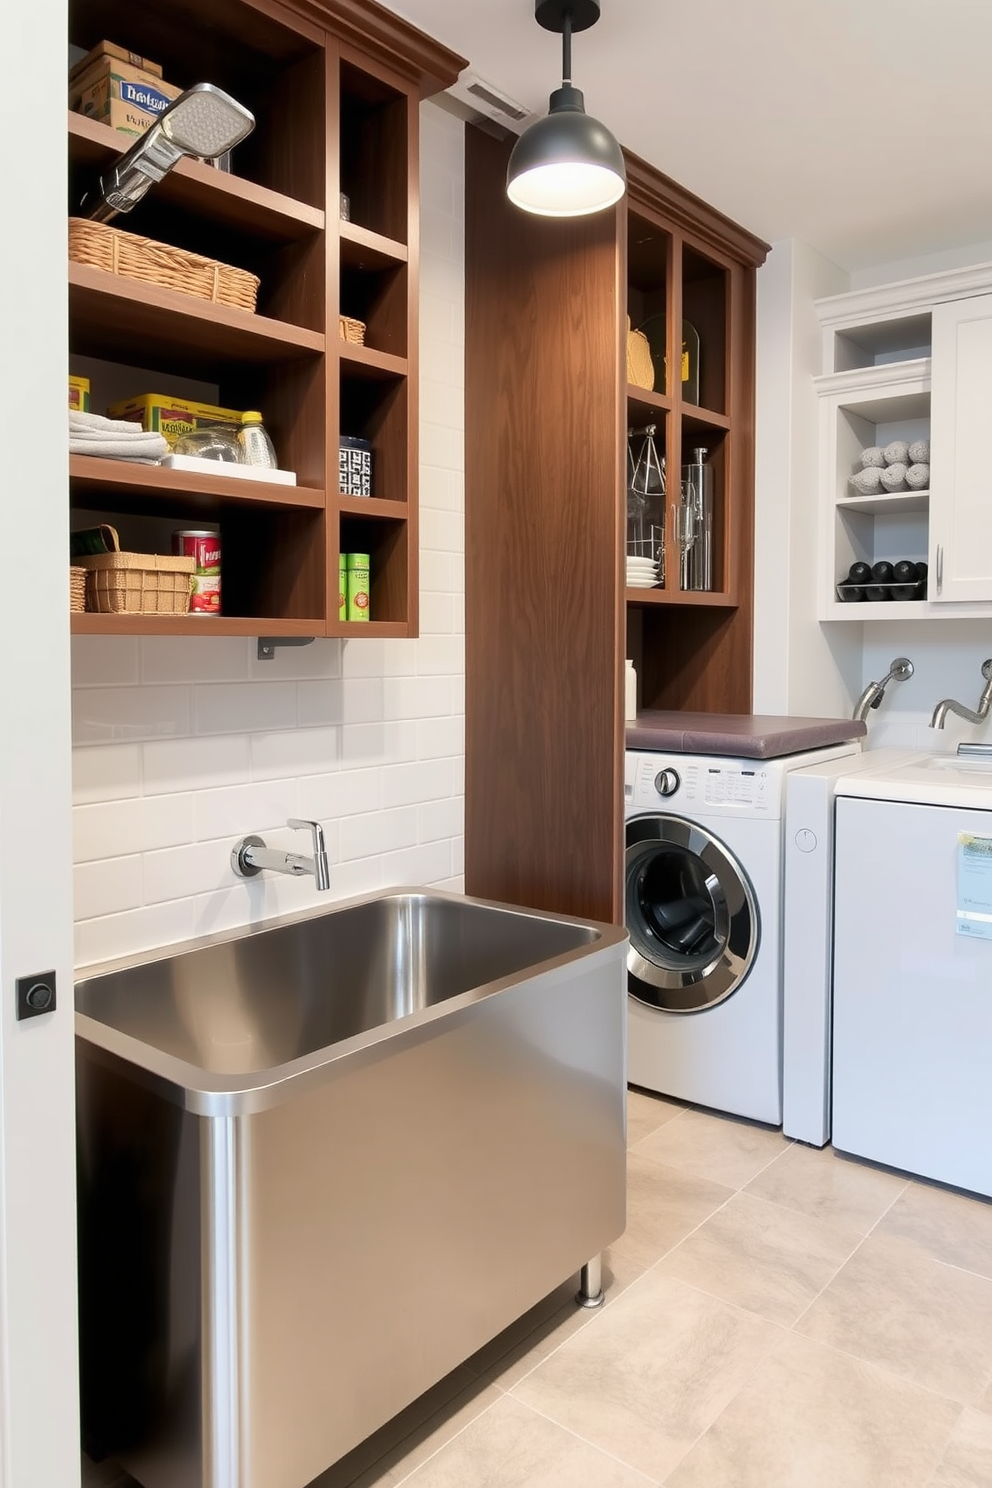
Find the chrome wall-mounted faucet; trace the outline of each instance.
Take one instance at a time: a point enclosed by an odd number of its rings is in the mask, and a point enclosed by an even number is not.
[[[242,878],[253,878],[265,869],[298,877],[308,875],[314,876],[318,890],[325,891],[330,888],[329,869],[322,827],[318,822],[306,819],[289,818],[286,824],[291,828],[310,831],[312,835],[313,857],[268,848],[259,836],[249,835],[240,840],[231,851],[231,865],[234,872]]]
[[[889,672],[881,681],[869,683],[859,698],[852,715],[854,721],[864,721],[867,717],[869,709],[878,709],[889,682],[906,680],[913,675],[915,669],[911,659],[904,657],[897,657],[891,663]]]
[[[944,727],[945,720],[948,713],[953,713],[972,723],[979,723],[985,721],[992,706],[992,658],[983,661],[981,670],[986,682],[976,710],[972,710],[953,699],[944,699],[938,703],[931,718],[930,727],[935,729]]]

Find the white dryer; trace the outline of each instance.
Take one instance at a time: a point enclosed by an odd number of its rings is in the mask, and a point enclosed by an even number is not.
[[[628,1079],[635,1085],[691,1102],[775,1125],[782,1123],[782,971],[783,823],[786,780],[791,771],[821,761],[859,754],[860,742],[849,742],[778,758],[762,759],[628,749],[625,764],[625,919],[630,938],[628,957]]]
[[[837,782],[833,1041],[833,1142],[841,1150],[981,1194],[992,1195],[992,761],[930,755],[902,765],[852,775]]]

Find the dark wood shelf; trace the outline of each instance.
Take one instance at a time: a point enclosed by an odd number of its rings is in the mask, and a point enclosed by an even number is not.
[[[662,412],[670,412],[672,407],[672,399],[667,395],[663,394],[628,383],[626,396],[628,407],[639,406],[645,410],[649,416],[651,411]]]
[[[720,413],[684,403],[681,408],[683,424],[687,429],[717,429],[725,431],[731,429],[731,420],[729,416]]]
[[[629,588],[625,590],[626,603],[630,606],[652,607],[661,605],[668,606],[735,609],[739,607],[738,602],[733,596],[725,592],[709,591],[675,591]]]
[[[372,517],[390,521],[408,521],[410,514],[409,503],[372,497],[368,498],[363,497],[359,498],[339,495],[337,501],[339,511],[342,515],[362,517]]]
[[[364,637],[393,638],[406,638],[415,633],[406,621],[378,621],[373,620],[366,622],[352,622],[328,621],[326,633],[331,637],[356,638]]]
[[[323,636],[326,632],[324,619],[287,619],[216,616],[171,616],[144,614],[103,614],[73,612],[70,617],[72,634],[95,635],[144,635],[201,636],[206,634],[228,636]]]
[[[408,376],[408,358],[397,356],[354,343],[341,340],[339,344],[342,374],[372,380],[382,380]]]
[[[234,228],[263,240],[291,242],[324,230],[326,216],[322,210],[193,159],[182,159],[153,190],[158,201],[193,211],[217,223]],[[69,161],[100,172],[134,143],[132,138],[84,115],[68,111]],[[129,217],[124,213],[111,224],[126,230]]]
[[[408,262],[409,253],[406,245],[352,222],[342,220],[339,224],[340,256],[342,266],[362,270],[380,270]]]
[[[139,354],[146,364],[152,355],[158,369],[189,373],[195,357],[200,373],[247,362],[284,363],[321,355],[326,342],[323,334],[231,307],[216,304],[141,281],[128,279],[86,265],[69,263],[69,299],[72,351],[81,354],[131,362]]]
[[[218,505],[321,509],[325,507],[325,492],[320,489],[136,464],[85,455],[71,455],[69,468],[70,494],[76,504],[91,504],[103,494],[108,505],[121,496],[154,502],[163,498],[210,498]]]

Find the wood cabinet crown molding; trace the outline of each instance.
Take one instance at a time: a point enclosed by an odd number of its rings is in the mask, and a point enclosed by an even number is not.
[[[731,256],[743,264],[756,268],[763,265],[771,246],[684,188],[638,156],[623,149],[628,179],[628,197],[631,207],[644,206],[660,214],[666,221],[691,235],[694,239]]]
[[[396,14],[371,0],[282,0],[281,7],[327,30],[346,42],[361,47],[362,51],[418,83],[422,99],[447,88],[468,65],[468,61]],[[270,14],[273,8],[268,0],[250,0]]]

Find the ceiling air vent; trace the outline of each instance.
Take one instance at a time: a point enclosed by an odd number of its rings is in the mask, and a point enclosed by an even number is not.
[[[520,132],[532,115],[532,111],[507,95],[488,81],[470,72],[465,72],[447,91],[449,96],[466,105],[477,115],[481,115],[515,132]]]

